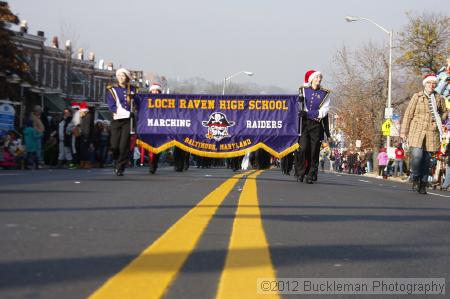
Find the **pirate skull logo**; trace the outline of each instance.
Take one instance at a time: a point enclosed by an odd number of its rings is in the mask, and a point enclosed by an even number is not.
[[[221,112],[213,112],[210,116],[208,121],[202,121],[203,126],[208,128],[208,132],[205,136],[209,139],[214,139],[217,141],[223,140],[222,139],[230,136],[228,133],[228,128],[235,125],[235,121],[228,121],[226,115]]]

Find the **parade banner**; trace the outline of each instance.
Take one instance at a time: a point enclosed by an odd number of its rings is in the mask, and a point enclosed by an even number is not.
[[[298,148],[298,108],[297,95],[240,96],[236,95],[181,95],[159,94],[137,94],[137,123],[136,130],[138,138],[137,144],[155,153],[159,153],[171,147],[176,146],[195,155],[218,158],[223,158],[240,156],[252,151],[262,148],[274,156],[280,158]]]

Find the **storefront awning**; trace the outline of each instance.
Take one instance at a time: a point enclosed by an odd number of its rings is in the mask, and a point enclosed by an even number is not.
[[[70,103],[63,98],[58,94],[44,94],[44,106],[49,108],[50,113],[51,112],[62,112],[65,108],[70,107]]]

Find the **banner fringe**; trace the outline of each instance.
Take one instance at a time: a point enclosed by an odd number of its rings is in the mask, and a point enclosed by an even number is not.
[[[229,158],[241,156],[259,149],[262,148],[273,156],[277,158],[281,158],[296,150],[300,146],[296,143],[281,152],[277,152],[265,144],[263,143],[259,143],[251,147],[242,150],[230,152],[222,152],[218,153],[210,152],[203,151],[186,146],[186,145],[175,140],[166,143],[157,148],[153,147],[150,145],[139,139],[136,142],[136,144],[155,154],[160,153],[174,146],[178,147],[183,150],[195,155],[204,157],[217,158]]]

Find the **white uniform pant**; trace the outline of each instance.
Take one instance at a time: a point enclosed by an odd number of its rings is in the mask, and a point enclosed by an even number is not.
[[[59,151],[58,160],[64,161],[62,160],[71,161],[72,161],[72,157],[71,148],[68,146],[64,146],[64,141],[60,141],[59,144]]]

